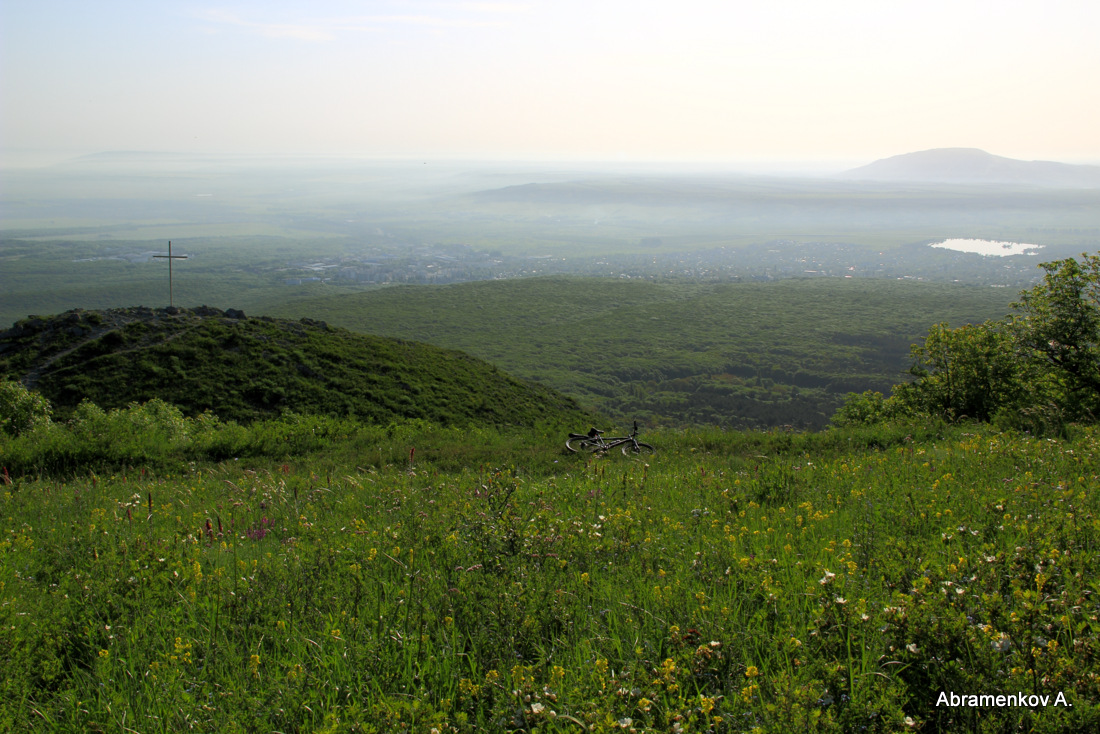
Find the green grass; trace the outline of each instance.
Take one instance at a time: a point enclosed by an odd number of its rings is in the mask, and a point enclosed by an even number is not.
[[[1080,428],[1058,441],[969,427],[899,426],[805,434],[698,430],[646,433],[659,452],[644,463],[618,455],[591,458],[565,453],[562,433],[546,429],[464,431],[413,424],[349,432],[296,450],[210,464],[193,445],[171,461],[13,476],[0,498],[0,729],[176,731],[753,731],[1086,731],[1100,723],[1097,557],[1097,432]],[[981,709],[935,707],[938,693],[1063,695],[1071,707]]]

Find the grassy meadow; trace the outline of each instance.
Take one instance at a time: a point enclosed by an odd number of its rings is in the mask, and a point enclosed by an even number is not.
[[[912,731],[1081,732],[1100,727],[1097,430],[1077,427],[1058,439],[996,432],[986,426],[892,425],[809,433],[690,430],[645,433],[659,451],[644,461],[619,454],[580,456],[564,451],[565,429],[458,429],[417,422],[375,428],[329,418],[258,424],[222,435],[194,418],[113,441],[104,436],[77,468],[25,437],[0,443],[0,455],[22,458],[24,470],[3,469],[0,481],[0,729],[13,731],[664,732]],[[940,693],[1043,696],[1048,704],[976,708],[936,705]]]

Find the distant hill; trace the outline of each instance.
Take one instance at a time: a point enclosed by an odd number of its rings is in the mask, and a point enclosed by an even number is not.
[[[942,148],[910,153],[879,160],[868,165],[847,171],[840,177],[851,180],[875,180],[896,182],[981,183],[1029,185],[1059,188],[1100,188],[1100,166],[1078,165],[1044,161],[1024,161],[998,156],[973,148]]]
[[[62,416],[86,398],[107,409],[158,397],[195,415],[209,409],[221,418],[244,422],[288,412],[353,416],[368,422],[383,423],[406,418],[419,418],[445,425],[530,425],[545,421],[587,419],[573,400],[543,386],[513,378],[489,364],[464,353],[415,342],[357,334],[308,319],[298,321],[246,317],[242,312],[204,307],[193,309],[153,309],[143,307],[95,311],[73,310],[57,316],[25,318],[0,335],[0,376],[21,381],[45,395]]]

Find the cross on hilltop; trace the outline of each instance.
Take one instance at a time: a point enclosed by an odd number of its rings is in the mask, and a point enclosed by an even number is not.
[[[168,242],[168,255],[153,255],[154,258],[163,258],[168,259],[169,263],[170,300],[170,307],[174,306],[173,284],[172,273],[172,263],[174,259],[187,259],[188,256],[176,256],[172,255],[171,241]]]

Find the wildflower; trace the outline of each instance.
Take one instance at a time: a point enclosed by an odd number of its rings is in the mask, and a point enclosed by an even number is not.
[[[745,677],[750,678],[759,676],[759,669],[755,665],[751,665],[747,667],[745,673]]]
[[[909,643],[905,648],[911,653],[916,655],[919,651],[919,646],[915,643]]]
[[[827,585],[829,583],[835,578],[836,574],[831,572],[826,569],[825,571],[825,575],[819,580],[819,584],[823,585]]]
[[[191,663],[191,650],[192,646],[190,642],[184,643],[180,637],[175,637],[174,649],[175,655],[170,655],[169,660],[176,662]]]

